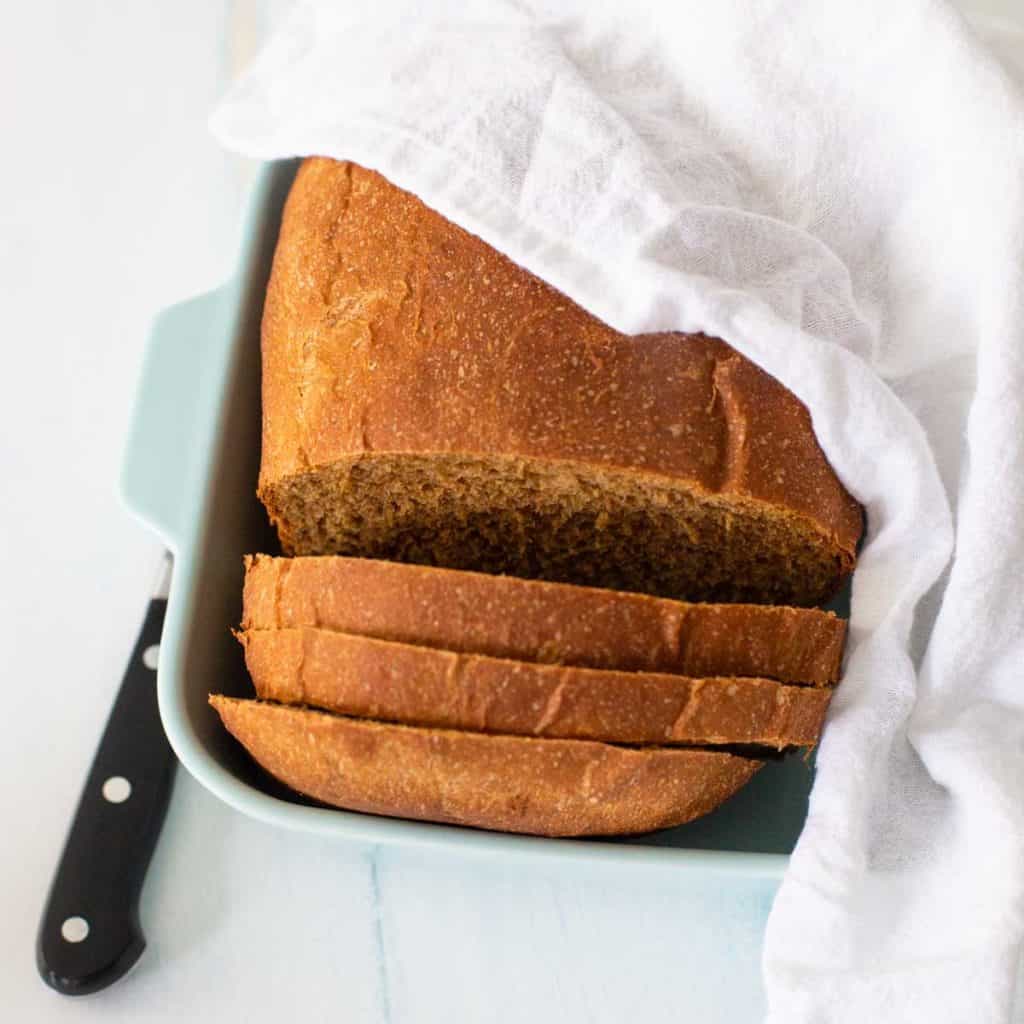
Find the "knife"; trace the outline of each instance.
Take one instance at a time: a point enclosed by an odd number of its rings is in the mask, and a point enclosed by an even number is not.
[[[172,561],[168,552],[161,566],[160,577],[80,797],[79,803],[50,889],[37,940],[37,966],[43,981],[64,995],[84,995],[98,991],[119,979],[135,964],[146,946],[137,915],[142,884],[166,814],[177,761],[163,730],[157,706],[156,668],[168,594]]]

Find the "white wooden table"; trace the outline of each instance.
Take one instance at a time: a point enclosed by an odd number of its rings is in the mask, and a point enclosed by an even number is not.
[[[123,439],[148,321],[159,308],[218,283],[233,264],[247,166],[221,153],[205,132],[205,114],[267,27],[265,3],[182,0],[170,4],[37,1],[6,10],[0,44],[0,123],[3,127],[0,287],[4,315],[0,380],[1,565],[0,608],[5,693],[0,735],[0,1019],[26,1024],[43,1021],[451,1021],[752,1021],[760,1016],[759,955],[768,899],[737,906],[735,894],[614,871],[583,879],[564,867],[506,871],[502,864],[352,848],[264,827],[228,810],[181,772],[145,893],[141,915],[150,946],[133,974],[106,992],[76,1001],[44,988],[34,969],[34,929],[84,775],[139,625],[161,552],[155,541],[118,505],[117,486]],[[701,939],[698,959],[679,957],[687,936]]]

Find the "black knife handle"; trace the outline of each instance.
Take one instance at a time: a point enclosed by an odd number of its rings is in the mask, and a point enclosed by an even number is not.
[[[90,770],[46,903],[37,943],[37,966],[44,981],[63,995],[85,995],[102,989],[127,973],[146,947],[138,918],[139,899],[145,875],[165,817],[173,781],[175,757],[165,735],[158,713],[155,670],[150,649],[159,646],[167,601],[156,597],[151,603]]]

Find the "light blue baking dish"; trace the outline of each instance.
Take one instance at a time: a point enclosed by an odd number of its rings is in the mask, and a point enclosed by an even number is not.
[[[709,816],[682,827],[628,840],[578,841],[516,836],[332,810],[308,804],[275,786],[249,760],[207,705],[207,693],[251,694],[240,648],[228,631],[239,622],[243,553],[277,550],[275,537],[255,496],[260,446],[259,331],[264,293],[284,198],[296,170],[295,162],[269,164],[262,170],[249,206],[238,274],[220,289],[166,310],[157,319],[149,339],[123,468],[122,491],[127,505],[161,537],[174,556],[174,569],[158,669],[159,706],[166,732],[181,762],[202,785],[239,811],[270,823],[362,843],[427,845],[459,852],[690,871],[775,886],[804,821],[813,767],[799,756],[768,764],[740,794]]]

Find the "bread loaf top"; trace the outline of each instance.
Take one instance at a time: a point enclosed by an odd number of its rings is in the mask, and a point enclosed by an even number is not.
[[[374,172],[350,163],[317,158],[304,161],[287,202],[265,307],[263,332],[264,406],[261,494],[297,474],[370,453],[478,453],[601,466],[684,483],[697,494],[722,495],[806,519],[834,549],[843,574],[851,568],[862,525],[860,508],[843,487],[821,452],[806,409],[785,387],[716,338],[670,333],[631,337],[616,332],[536,277]]]

